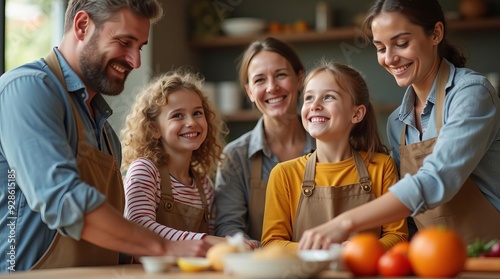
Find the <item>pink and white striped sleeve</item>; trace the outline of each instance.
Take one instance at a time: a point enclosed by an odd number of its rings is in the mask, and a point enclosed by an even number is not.
[[[124,183],[125,193],[125,206],[124,217],[129,220],[149,229],[155,232],[164,238],[172,241],[185,240],[195,240],[202,239],[206,234],[178,230],[161,224],[156,221],[156,211],[159,205],[161,197],[160,179],[158,170],[152,161],[144,158],[139,158],[130,165],[126,175]]]

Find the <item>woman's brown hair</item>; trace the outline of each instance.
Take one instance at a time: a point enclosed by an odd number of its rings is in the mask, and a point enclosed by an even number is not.
[[[447,25],[442,8],[437,0],[377,0],[369,10],[364,23],[366,30],[371,30],[371,25],[374,18],[382,12],[391,12],[400,14],[410,22],[416,25],[421,26],[426,34],[430,35],[434,32],[435,24],[442,21],[444,28],[443,40],[439,44],[438,48],[439,56],[445,58],[457,67],[465,67],[466,59],[459,48],[450,44],[446,38],[447,30]]]

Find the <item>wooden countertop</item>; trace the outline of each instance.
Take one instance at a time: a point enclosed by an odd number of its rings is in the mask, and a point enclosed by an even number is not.
[[[225,275],[223,273],[210,271],[191,273],[181,271],[176,267],[165,273],[149,274],[145,273],[141,265],[135,264],[133,265],[126,265],[102,267],[81,267],[54,269],[39,270],[24,272],[18,272],[0,275],[0,279],[14,279],[18,278],[29,279],[86,279],[90,278],[95,279],[146,279],[163,278],[161,279],[176,278],[223,279],[235,279],[240,277]],[[456,278],[479,279],[496,279],[500,278],[500,272],[463,272]],[[321,273],[318,278],[322,279],[347,278],[354,278],[349,272],[341,271],[328,270]],[[418,278],[416,277],[407,277],[410,278]],[[365,279],[371,278],[363,277]]]

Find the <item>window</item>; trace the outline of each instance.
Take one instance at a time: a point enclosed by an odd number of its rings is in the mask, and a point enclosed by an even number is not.
[[[4,34],[4,72],[22,64],[36,60],[48,54],[52,47],[58,44],[63,34],[64,15],[66,0],[4,0]]]

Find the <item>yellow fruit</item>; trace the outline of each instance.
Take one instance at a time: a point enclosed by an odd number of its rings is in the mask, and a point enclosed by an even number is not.
[[[308,31],[309,27],[307,22],[304,20],[299,20],[294,23],[294,30],[297,32],[304,32]]]
[[[282,25],[278,22],[270,22],[268,26],[268,32],[272,34],[280,33],[282,30]]]
[[[182,257],[177,260],[177,263],[180,269],[187,272],[197,272],[206,270],[210,268],[210,263],[207,258],[197,257]]]
[[[213,269],[217,271],[223,271],[224,269],[224,263],[223,261],[225,256],[230,253],[238,253],[239,251],[238,247],[237,247],[226,242],[221,242],[211,247],[207,252],[206,256],[212,268]]]

